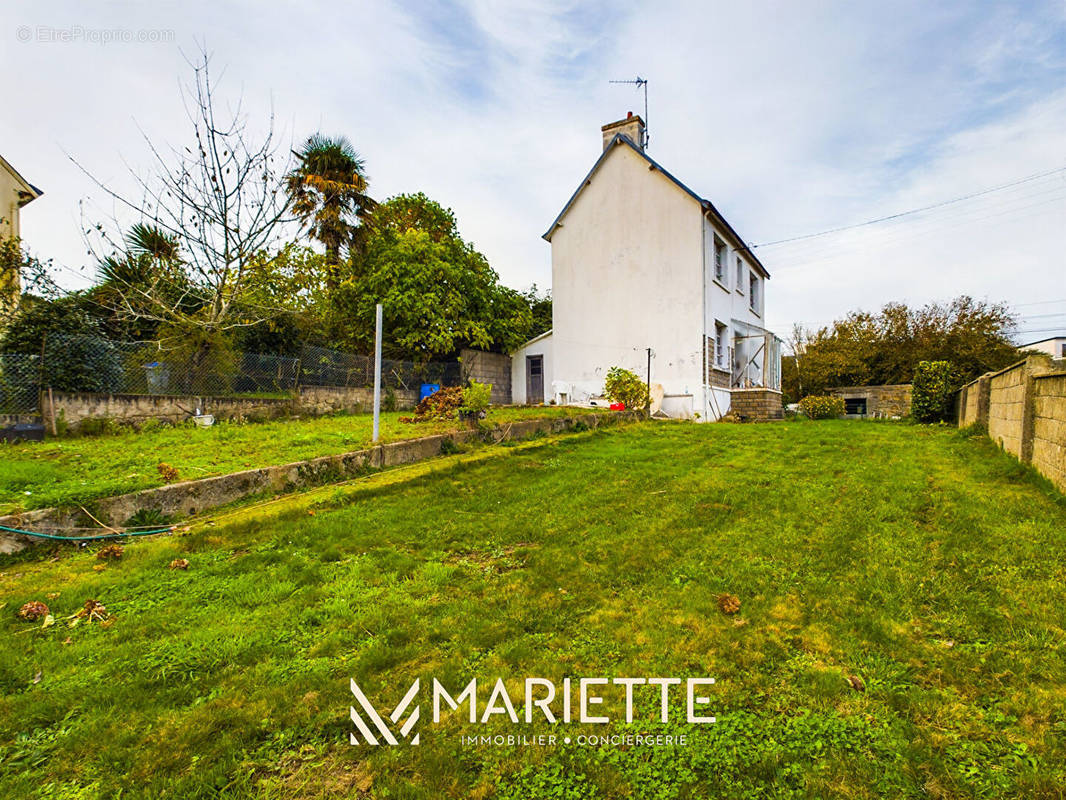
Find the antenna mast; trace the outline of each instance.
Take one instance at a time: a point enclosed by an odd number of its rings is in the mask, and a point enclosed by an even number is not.
[[[638,76],[634,79],[630,80],[612,80],[608,83],[615,84],[624,84],[635,85],[638,89],[643,88],[644,96],[644,114],[643,119],[645,127],[641,145],[643,149],[647,149],[649,140],[648,125],[648,98],[647,89],[648,81]]]

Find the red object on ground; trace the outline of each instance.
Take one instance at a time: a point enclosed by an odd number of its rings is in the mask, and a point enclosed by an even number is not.
[[[611,411],[619,411],[625,409],[625,404],[621,402],[611,403],[609,407]]]

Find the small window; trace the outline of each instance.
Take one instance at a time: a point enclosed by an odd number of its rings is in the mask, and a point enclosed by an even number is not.
[[[867,399],[864,397],[860,398],[845,398],[845,415],[856,415],[865,416],[867,412]]]
[[[714,238],[714,276],[717,281],[724,284],[727,280],[727,269],[726,246],[716,235]]]
[[[727,347],[728,329],[725,324],[716,321],[715,326],[715,365],[721,368],[728,368],[727,353]]]
[[[759,287],[759,279],[752,271],[749,275],[749,306],[752,311],[759,314],[759,299],[758,295]]]
[[[736,290],[742,294],[744,291],[744,276],[745,270],[743,262],[739,256],[736,259]]]

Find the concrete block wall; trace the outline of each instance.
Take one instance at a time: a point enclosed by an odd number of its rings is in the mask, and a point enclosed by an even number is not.
[[[492,385],[491,402],[498,405],[512,404],[512,378],[511,355],[468,349],[463,349],[460,356],[463,380],[474,380],[480,383],[488,383]]]
[[[1022,454],[1022,432],[1025,409],[1026,372],[1023,364],[992,376],[990,383],[990,405],[987,425],[989,436],[1008,452],[1021,459]]]
[[[989,373],[961,388],[958,399],[959,427],[985,423],[990,438],[1024,463],[1030,464],[1046,476],[1061,490],[1066,492],[1066,373],[1052,363],[1051,359],[1043,356],[1032,356],[996,373]]]
[[[1066,492],[1066,373],[1036,375],[1033,380],[1033,435],[1031,449],[1031,464],[1046,476],[1061,490]]]

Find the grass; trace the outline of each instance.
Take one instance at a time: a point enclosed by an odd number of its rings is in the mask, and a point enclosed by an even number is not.
[[[130,543],[123,558],[102,568],[92,552],[67,552],[54,561],[11,558],[0,573],[0,797],[39,798],[512,798],[1057,798],[1066,786],[1066,502],[987,441],[942,428],[830,421],[739,426],[653,423],[484,450],[403,468],[232,516],[188,533]],[[712,726],[654,722],[653,698],[641,699],[634,723],[596,726],[594,733],[688,733],[686,747],[474,747],[461,744],[459,733],[547,733],[545,724],[469,726],[455,715],[422,726],[419,747],[349,746],[349,677],[390,708],[414,678],[435,676],[453,687],[503,677],[518,698],[523,677],[608,676],[714,676]],[[47,601],[60,623],[44,630],[16,620],[14,610],[34,598]],[[65,621],[89,597],[105,604],[113,620],[70,628]],[[741,598],[740,614],[726,617],[716,603],[722,592]],[[192,564],[187,572],[166,569],[179,556]]]
[[[102,436],[52,439],[42,442],[0,443],[0,515],[38,508],[75,504],[164,484],[156,465],[162,462],[174,467],[183,481],[362,449],[372,443],[372,417],[368,415],[343,415],[305,419],[242,424],[222,423],[206,429],[193,426],[159,427],[140,433],[131,430]],[[462,423],[449,421],[409,424],[400,422],[400,417],[411,412],[381,414],[381,441],[387,442],[445,432],[459,428]],[[505,407],[491,410],[487,423],[504,423],[516,420],[573,414],[573,410],[553,407]]]

